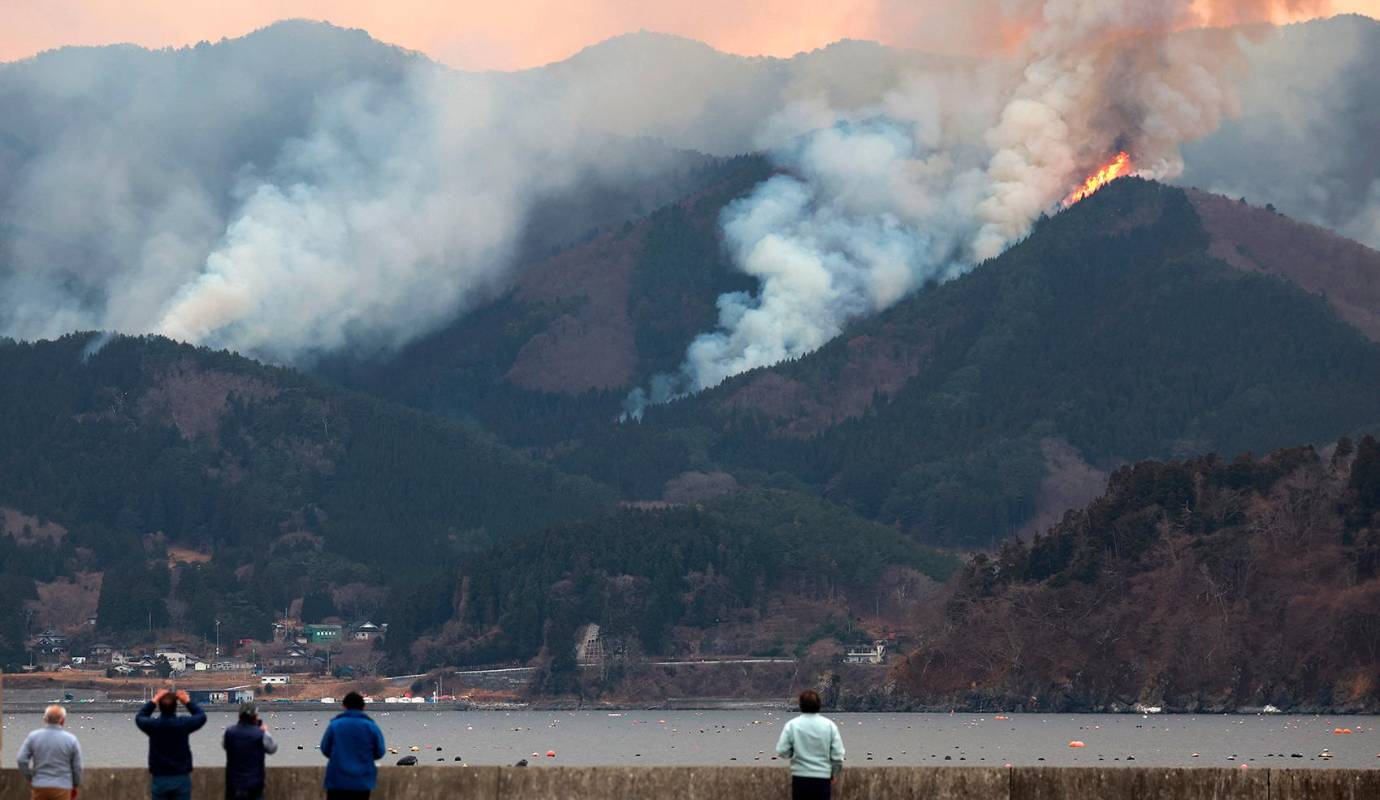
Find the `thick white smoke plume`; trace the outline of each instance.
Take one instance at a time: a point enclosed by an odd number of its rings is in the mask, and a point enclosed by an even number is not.
[[[0,333],[27,338],[52,337],[80,328],[156,334],[298,364],[334,350],[387,350],[435,328],[497,291],[520,245],[550,246],[559,236],[527,228],[535,209],[586,191],[600,200],[580,203],[555,222],[572,238],[636,201],[647,210],[677,197],[677,180],[705,158],[653,142],[611,136],[572,86],[542,74],[501,76],[456,73],[353,32],[307,23],[290,23],[221,45],[158,53],[122,48],[64,51],[0,68],[0,108],[16,111],[0,123]],[[636,128],[640,92],[661,91],[651,84],[632,84],[620,123]]]
[[[657,403],[710,387],[747,370],[808,354],[838,334],[850,320],[882,310],[930,281],[943,281],[1003,251],[1086,176],[1120,150],[1128,150],[1141,175],[1173,179],[1184,169],[1179,145],[1211,133],[1236,107],[1234,85],[1242,62],[1236,34],[1211,30],[1169,35],[1204,20],[1202,4],[1184,0],[1148,3],[1137,0],[1015,0],[1001,4],[1009,19],[1028,26],[1014,70],[1005,76],[970,72],[968,85],[932,71],[890,93],[883,104],[847,116],[837,112],[792,113],[786,119],[813,119],[825,125],[778,146],[773,153],[786,174],[765,183],[723,215],[725,238],[740,269],[762,281],[756,294],[726,294],[719,299],[719,329],[693,341],[678,375],[657,376],[650,390],[635,390],[624,405],[628,416],[639,417],[647,402]],[[1235,2],[1230,16],[1240,20],[1251,6],[1266,15],[1273,4]]]
[[[402,88],[364,84],[350,87],[331,103],[311,136],[286,146],[269,179],[248,181],[240,190],[242,202],[220,242],[206,258],[203,272],[167,302],[153,330],[180,340],[221,344],[287,361],[308,349],[331,351],[359,341],[391,348],[405,336],[448,320],[469,294],[489,288],[505,267],[533,198],[571,184],[592,158],[580,150],[580,138],[550,105],[533,114],[495,97],[489,84],[460,82],[426,68],[412,73]]]
[[[720,298],[721,324],[689,346],[683,366],[630,397],[630,407],[706,388],[745,370],[806,354],[843,330],[850,320],[885,308],[931,281],[945,280],[1016,241],[1083,176],[1124,148],[1144,175],[1172,177],[1184,169],[1179,145],[1189,142],[1185,181],[1250,198],[1380,244],[1380,159],[1375,157],[1374,53],[1380,27],[1333,21],[1291,33],[1289,48],[1241,43],[1239,34],[1179,30],[1197,23],[1243,23],[1309,3],[1095,0],[874,0],[889,31],[919,26],[955,37],[978,35],[1001,52],[991,60],[931,57],[852,41],[788,60],[735,58],[671,36],[636,35],[609,42],[549,68],[511,75],[454,73],[353,32],[307,23],[282,24],[238,40],[165,53],[122,48],[67,50],[0,68],[0,335],[35,338],[94,328],[132,333],[156,332],[285,361],[304,361],[326,350],[390,348],[444,324],[501,286],[537,207],[568,197],[582,211],[589,184],[632,188],[638,201],[618,213],[646,212],[682,193],[667,176],[693,162],[674,147],[725,155],[765,148],[782,172],[726,211],[722,233],[738,266],[761,281],[757,291]],[[1237,109],[1236,79],[1249,63],[1244,119],[1193,145]],[[569,239],[612,216],[595,213],[587,223],[563,213]],[[1340,49],[1338,28],[1364,31]]]

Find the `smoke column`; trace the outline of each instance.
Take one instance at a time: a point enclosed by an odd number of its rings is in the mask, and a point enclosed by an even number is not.
[[[1237,34],[1209,30],[1168,35],[1206,21],[1269,19],[1279,4],[1298,11],[1300,3],[1236,2],[1206,6],[1186,0],[1047,0],[1001,4],[1003,30],[1025,26],[1016,69],[1007,79],[978,74],[969,85],[955,85],[954,76],[924,75],[894,91],[880,107],[852,113],[815,111],[810,117],[823,125],[776,145],[772,155],[784,172],[726,210],[722,222],[725,239],[739,268],[761,280],[756,294],[730,293],[719,298],[719,330],[699,336],[689,347],[679,374],[656,376],[649,390],[637,389],[625,401],[625,416],[638,418],[646,406],[715,386],[732,375],[810,353],[841,332],[850,320],[883,310],[930,281],[944,281],[1004,251],[1089,172],[1120,149],[1129,151],[1142,176],[1173,179],[1184,169],[1178,146],[1212,132],[1237,107],[1233,86],[1243,67]]]

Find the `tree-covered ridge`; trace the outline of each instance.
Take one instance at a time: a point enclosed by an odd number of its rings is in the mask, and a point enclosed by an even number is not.
[[[676,369],[692,337],[711,328],[717,319],[716,300],[721,293],[751,288],[747,277],[735,271],[718,243],[718,216],[724,206],[771,172],[765,158],[744,156],[705,166],[696,177],[699,189],[683,199],[522,269],[515,286],[498,298],[397,352],[364,364],[336,358],[320,371],[357,389],[429,411],[474,420],[510,444],[565,450],[573,440],[604,436],[628,390],[647,381],[654,373]],[[559,379],[543,381],[544,391],[525,387],[519,377],[533,373],[534,342],[576,336],[579,348],[561,354],[573,363],[555,365],[582,378],[581,365],[606,373],[608,362],[630,360],[622,382],[602,389],[586,389],[582,379],[563,389]],[[616,329],[580,339],[579,331],[617,318]]]
[[[898,524],[928,541],[984,545],[1022,526],[1033,512],[1045,470],[1042,441],[1065,440],[1095,464],[1206,452],[1262,451],[1299,442],[1320,442],[1380,422],[1380,349],[1336,316],[1326,302],[1278,278],[1233,270],[1207,254],[1208,239],[1182,190],[1128,178],[1041,224],[1025,242],[955,281],[922,292],[872,320],[863,321],[810,357],[743,375],[693,400],[651,409],[642,425],[609,429],[607,439],[564,455],[560,463],[641,496],[655,496],[659,485],[690,464],[750,477],[784,472],[869,517]],[[861,411],[800,429],[795,424],[820,418],[820,403],[860,373],[884,376],[889,383],[851,386],[865,398]]]
[[[911,569],[934,580],[946,580],[958,563],[954,557],[919,545],[893,529],[863,519],[817,498],[784,491],[758,490],[726,496],[702,505],[647,509],[623,509],[607,517],[559,525],[509,541],[459,565],[457,579],[419,588],[410,601],[410,633],[439,632],[415,644],[412,636],[395,637],[397,649],[406,651],[418,666],[527,660],[543,652],[555,660],[553,668],[570,668],[577,627],[596,622],[607,639],[644,654],[675,655],[678,645],[671,633],[676,626],[713,629],[721,623],[765,620],[770,601],[784,594],[816,598],[837,597],[842,606],[871,610],[882,590],[878,583],[887,570]],[[737,655],[731,643],[720,642],[717,647]]]
[[[1104,496],[1029,542],[1009,541],[995,555],[974,557],[954,584],[952,597],[931,625],[931,645],[911,658],[900,672],[901,684],[918,703],[1054,710],[1126,708],[1136,703],[1190,711],[1250,708],[1375,709],[1380,699],[1375,679],[1380,662],[1380,444],[1368,436],[1355,446],[1346,438],[1325,458],[1309,446],[1280,451],[1261,459],[1208,456],[1180,462],[1142,462],[1117,471]]]
[[[174,621],[201,635],[217,613],[230,618],[233,632],[258,638],[295,597],[353,582],[386,586],[400,566],[422,563],[424,572],[450,554],[474,550],[523,530],[606,511],[612,505],[612,493],[587,480],[564,475],[460,424],[330,387],[292,371],[269,368],[231,354],[198,349],[157,338],[116,337],[98,349],[96,335],[82,333],[51,342],[0,344],[0,505],[57,522],[68,531],[59,541],[22,544],[0,535],[7,556],[0,571],[22,584],[11,597],[32,596],[32,583],[78,572],[105,572],[98,624],[104,631],[143,630]],[[192,605],[185,618],[170,621],[168,551],[173,546],[211,555],[210,563],[193,570],[211,591],[200,597],[180,583],[175,593],[214,608]]]

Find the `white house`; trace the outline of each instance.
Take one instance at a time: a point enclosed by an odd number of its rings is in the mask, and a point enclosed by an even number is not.
[[[183,672],[187,670],[189,656],[185,653],[179,651],[167,650],[159,650],[155,652],[155,658],[165,659],[174,672]]]
[[[849,647],[844,658],[845,663],[871,664],[878,665],[884,663],[886,646],[885,642],[877,641],[873,645]]]
[[[261,686],[283,686],[290,684],[290,676],[286,675],[263,675],[260,679]]]

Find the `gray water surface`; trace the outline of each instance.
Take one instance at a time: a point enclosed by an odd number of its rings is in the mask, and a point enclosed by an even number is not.
[[[840,726],[851,765],[1040,765],[1380,767],[1380,716],[1224,716],[1012,714],[1006,719],[970,714],[847,713],[830,715]],[[376,707],[369,711],[382,728],[389,746],[400,751],[380,763],[392,764],[401,756],[415,754],[420,764],[454,764],[457,755],[470,764],[511,764],[523,757],[537,765],[761,765],[774,763],[771,758],[782,722],[791,715],[770,711],[628,711],[616,716],[604,711],[389,711]],[[88,766],[143,766],[147,741],[133,724],[134,711],[87,713],[73,707],[67,726],[80,737]],[[312,765],[325,763],[316,746],[335,709],[264,713],[281,747],[269,765]],[[197,765],[222,766],[221,731],[235,720],[233,713],[216,711],[192,740]],[[25,732],[41,723],[39,715],[4,715],[4,765],[11,767]],[[1335,728],[1350,728],[1351,735],[1334,735]],[[1069,748],[1072,740],[1084,741],[1084,748]]]

